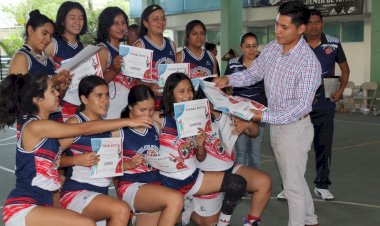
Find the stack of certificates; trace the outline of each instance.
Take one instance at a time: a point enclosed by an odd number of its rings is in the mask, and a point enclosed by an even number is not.
[[[212,104],[214,109],[223,112],[231,114],[236,116],[245,120],[250,120],[255,114],[251,111],[252,109],[257,110],[263,111],[267,108],[265,106],[257,102],[242,97],[236,96],[230,96],[224,93],[223,91],[216,87],[214,83],[208,82],[203,80],[199,80],[200,86],[203,91],[209,100]]]

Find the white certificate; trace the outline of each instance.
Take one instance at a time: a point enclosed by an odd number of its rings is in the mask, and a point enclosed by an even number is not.
[[[158,67],[158,83],[159,87],[164,87],[166,80],[171,74],[178,72],[186,74],[188,76],[189,76],[190,68],[190,64],[188,63],[175,63],[173,64],[159,64]]]
[[[74,70],[78,67],[85,61],[87,60],[101,50],[102,48],[103,47],[99,46],[88,45],[82,50],[72,58],[71,59],[73,60],[71,60],[64,65],[63,65],[58,69],[54,72],[58,73],[62,71],[63,70],[73,71]]]
[[[148,164],[157,169],[164,172],[171,173],[177,172],[185,170],[189,168],[180,157],[178,157],[170,153],[163,153],[165,154],[161,154],[158,156],[154,156],[144,155],[144,158]]]
[[[72,79],[69,88],[70,91],[75,90],[77,90],[80,82],[82,78],[92,75],[96,75],[100,77],[104,77],[102,71],[98,54],[96,54],[91,57],[83,62],[77,67],[69,72],[72,74]],[[63,66],[69,63],[74,58],[72,58],[62,61],[62,66]]]
[[[227,151],[228,155],[232,155],[231,154],[234,149],[234,146],[238,138],[238,136],[237,135],[233,135],[232,132],[235,128],[233,125],[231,125],[233,122],[230,116],[226,114],[223,114],[221,118],[218,122],[219,135],[221,142],[222,140],[223,149]]]
[[[199,133],[198,128],[203,129],[206,133],[212,130],[211,124],[211,120],[209,104],[207,99],[202,99],[200,100],[196,100],[183,102],[174,104],[174,112],[177,126],[178,136],[181,138],[197,135]]]
[[[250,120],[255,114],[251,111],[252,109],[264,111],[266,108],[265,106],[257,102],[244,98],[237,96],[230,96],[226,94],[221,90],[214,85],[216,84],[206,81],[200,80],[200,85],[203,91],[212,104],[214,109],[223,112],[232,114],[245,120]]]
[[[123,64],[121,68],[122,73],[126,76],[131,77],[147,80],[157,80],[158,78],[154,77],[152,71],[152,63],[153,51],[148,49],[141,48],[125,45],[120,45],[119,49],[119,53],[123,58]]]
[[[113,138],[95,138],[91,139],[92,150],[97,153],[100,157],[99,162],[91,168],[91,174],[90,178],[102,178],[119,176],[123,175],[122,147],[122,142],[120,137]]]
[[[334,78],[323,78],[323,82],[324,86],[325,96],[326,98],[330,98],[333,93],[339,89],[340,83],[339,78],[338,78],[332,77]]]

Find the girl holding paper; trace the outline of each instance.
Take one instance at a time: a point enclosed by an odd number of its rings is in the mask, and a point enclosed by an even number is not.
[[[191,79],[213,75],[218,75],[218,71],[215,56],[208,51],[202,48],[205,42],[206,32],[206,28],[202,21],[194,20],[189,22],[186,26],[186,30],[185,47],[181,51],[176,54],[176,63],[190,63],[191,72],[190,77]]]
[[[17,143],[16,160],[16,186],[9,195],[3,207],[3,220],[6,226],[24,225],[29,226],[47,226],[51,225],[68,226],[76,225],[95,226],[95,222],[89,218],[69,210],[53,208],[53,191],[59,189],[60,185],[58,170],[60,163],[61,148],[58,139],[63,138],[77,136],[81,134],[96,134],[130,125],[139,126],[150,126],[153,122],[149,119],[122,119],[118,120],[89,122],[77,124],[62,124],[48,119],[50,113],[57,111],[59,104],[59,95],[53,84],[51,76],[44,74],[27,74],[23,75],[19,74],[11,74],[0,82],[0,107],[0,129],[10,126],[17,120],[21,126],[21,133]]]
[[[252,167],[234,163],[234,152],[233,143],[227,144],[231,139],[236,141],[238,134],[244,134],[250,137],[257,137],[259,133],[259,126],[255,123],[251,121],[247,121],[237,118],[232,118],[228,115],[211,109],[212,117],[212,132],[207,134],[205,146],[207,156],[205,160],[201,162],[197,161],[197,166],[204,171],[222,171],[237,174],[245,178],[247,182],[247,191],[252,193],[251,202],[251,207],[247,217],[243,219],[244,226],[257,226],[260,221],[260,218],[269,200],[271,191],[271,180],[270,176],[263,172]],[[194,210],[193,214],[183,214],[183,216],[191,216],[191,218],[197,225],[206,226],[217,222],[224,194],[222,193],[217,193],[207,196],[197,196],[192,199],[191,203],[193,206],[190,211]],[[197,95],[199,99],[207,98],[200,88]],[[189,211],[185,208],[185,212]],[[184,219],[186,221],[190,219]]]
[[[34,10],[29,13],[29,19],[26,24],[26,41],[22,48],[15,53],[10,63],[9,74],[20,74],[33,73],[37,74],[54,75],[55,71],[53,60],[44,51],[51,41],[51,37],[54,31],[54,22],[44,15],[39,12],[39,10]],[[53,79],[54,84],[56,85],[61,96],[64,94],[70,83],[70,74],[66,71],[62,71],[54,76]],[[49,118],[61,122],[62,122],[62,117],[60,112],[55,112]]]
[[[97,36],[96,40],[98,44],[104,47],[99,53],[100,62],[103,72],[104,78],[107,82],[109,86],[110,96],[110,106],[106,118],[110,119],[113,118],[119,118],[121,111],[128,105],[127,97],[130,90],[135,84],[135,79],[127,77],[121,73],[121,68],[123,60],[119,53],[119,46],[121,41],[125,39],[128,26],[128,17],[123,10],[118,7],[106,7],[100,14],[98,20]]]
[[[141,15],[141,21],[139,35],[140,38],[135,42],[134,46],[147,49],[153,50],[152,69],[153,67],[152,76],[153,79],[158,80],[158,64],[171,64],[176,62],[176,46],[174,42],[168,38],[163,36],[163,34],[166,28],[166,18],[165,13],[162,7],[158,5],[153,4],[145,8]],[[158,86],[155,81],[154,83],[144,83],[152,89],[156,97],[156,109],[158,109],[160,104],[162,93],[158,91]]]
[[[62,156],[61,163],[61,167],[68,167],[67,172],[66,179],[61,190],[61,198],[60,202],[62,208],[69,209],[83,214],[97,221],[103,220],[107,220],[107,225],[121,225],[125,226],[128,222],[130,209],[126,203],[112,197],[108,196],[108,187],[112,178],[91,178],[91,167],[97,164],[99,160],[99,156],[93,151],[91,143],[91,138],[108,138],[112,136],[111,132],[105,132],[92,135],[84,135],[73,138],[68,138],[60,141],[61,145],[69,148],[67,156]],[[101,117],[107,114],[109,103],[109,99],[108,86],[104,79],[96,76],[88,76],[81,80],[78,91],[82,103],[79,109],[80,112],[76,114],[65,123],[70,124],[101,120]],[[151,122],[148,117],[141,117],[134,119],[137,123],[132,123],[132,119],[128,119],[131,123],[124,125],[133,128],[136,124],[143,127],[148,125],[139,122],[144,121]]]
[[[46,51],[54,60],[56,69],[60,68],[62,61],[72,58],[84,48],[84,44],[80,40],[80,35],[87,33],[87,18],[86,13],[82,5],[77,2],[69,1],[62,3],[58,10],[55,23],[54,36],[51,43],[47,46]],[[77,89],[73,90],[68,89],[63,97],[61,96],[62,100],[61,107],[62,116],[64,121],[71,117],[76,112],[80,102]]]
[[[139,127],[135,128],[125,127],[121,130],[121,136],[123,140],[124,171],[124,175],[119,177],[118,190],[117,189],[119,198],[127,202],[134,213],[136,217],[136,225],[148,226],[152,225],[165,226],[174,226],[179,218],[183,205],[183,196],[179,192],[160,185],[160,178],[159,171],[148,164],[144,159],[144,155],[155,156],[159,156],[159,125],[155,124],[152,128]],[[121,118],[126,118],[147,117],[152,118],[154,111],[154,94],[146,85],[137,85],[131,89],[128,98],[128,105],[121,114]]]
[[[162,115],[156,112],[154,119],[159,122],[162,127],[160,138],[160,153],[167,153],[172,155],[183,161],[186,166],[187,164],[187,169],[172,173],[160,171],[162,184],[170,188],[178,190],[187,197],[191,197],[195,195],[202,195],[211,194],[217,192],[226,192],[222,208],[222,213],[219,218],[218,226],[228,225],[233,211],[235,207],[239,202],[244,194],[246,189],[246,182],[244,178],[238,175],[232,174],[226,174],[223,172],[202,172],[196,166],[196,160],[203,161],[207,157],[207,153],[204,148],[205,134],[202,130],[197,137],[179,138],[174,117],[174,109],[173,104],[192,100],[194,96],[194,89],[188,76],[182,73],[173,73],[166,81],[164,89],[162,102],[161,106],[162,110]]]

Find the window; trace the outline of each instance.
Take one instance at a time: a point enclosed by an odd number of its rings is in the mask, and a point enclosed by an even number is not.
[[[364,21],[352,21],[348,22],[342,22],[342,42],[363,42],[364,38]]]
[[[324,28],[323,32],[326,34],[333,36],[339,39],[340,39],[340,22],[325,22],[324,24]]]
[[[274,26],[275,25],[268,25],[270,26],[260,27],[252,27],[248,28],[248,30],[254,33],[257,37],[258,41],[261,46],[265,45],[271,41],[275,39]]]

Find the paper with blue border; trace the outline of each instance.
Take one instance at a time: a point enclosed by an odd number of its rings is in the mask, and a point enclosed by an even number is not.
[[[152,73],[152,66],[153,50],[135,47],[127,45],[120,45],[119,49],[119,53],[123,59],[123,63],[121,69],[122,74],[126,76],[140,79],[149,80],[154,80]]]
[[[159,78],[158,83],[159,87],[163,88],[165,84],[166,80],[171,74],[176,73],[183,73],[188,76],[189,76],[190,68],[190,64],[188,63],[176,63],[172,64],[159,64],[158,67],[158,74]]]
[[[200,128],[207,132],[211,131],[211,118],[209,104],[207,99],[199,99],[201,100],[196,100],[183,102],[174,104],[174,113],[176,121],[178,136],[181,138],[197,135],[199,133],[198,128]]]
[[[216,87],[214,83],[205,81],[203,80],[199,80],[199,84],[201,88],[209,100],[213,104],[213,108],[216,110],[234,115],[245,120],[249,120],[255,115],[251,110],[253,109],[262,111],[267,110],[265,106],[257,102],[242,97],[236,96],[232,96],[228,95],[218,88]]]
[[[92,150],[97,153],[95,154],[100,156],[99,162],[91,167],[91,173],[90,178],[107,178],[112,177],[119,176],[123,175],[122,149],[122,142],[120,137],[113,138],[91,138],[91,144]]]

